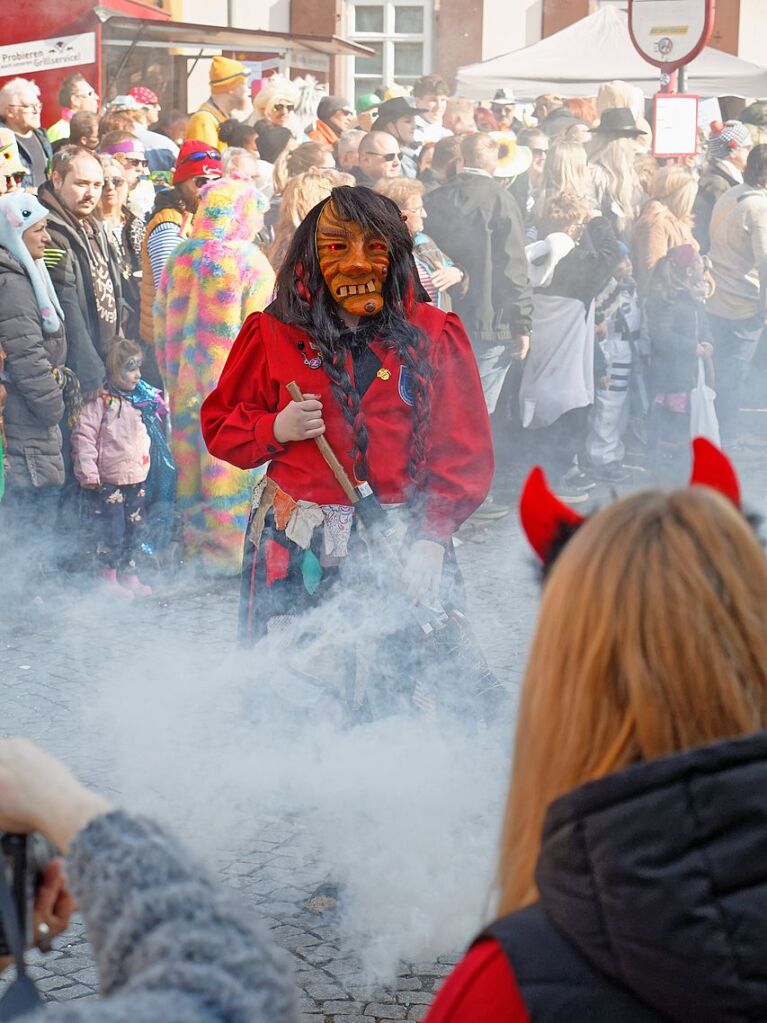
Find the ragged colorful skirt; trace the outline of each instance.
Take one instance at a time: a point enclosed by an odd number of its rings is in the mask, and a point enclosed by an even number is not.
[[[338,675],[338,692],[356,709],[376,703],[376,714],[394,698],[430,700],[423,680],[432,670],[423,660],[430,656],[428,643],[424,643],[424,628],[398,585],[400,568],[396,555],[386,547],[367,540],[350,505],[319,505],[292,499],[267,478],[255,488],[244,545],[239,622],[239,641],[248,647],[258,643],[286,622],[299,623],[299,632],[283,632],[286,657],[293,657],[306,638],[300,631],[302,622],[313,636],[305,647],[315,656],[307,668],[296,667],[296,674],[321,676],[322,634],[333,652],[323,672]],[[446,550],[441,596],[445,609],[462,611],[465,601],[463,583],[452,543]]]

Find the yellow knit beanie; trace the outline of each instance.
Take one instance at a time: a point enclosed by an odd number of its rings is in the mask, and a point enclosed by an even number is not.
[[[212,61],[210,72],[210,87],[213,94],[230,92],[240,85],[242,79],[248,79],[248,70],[241,62],[221,56],[215,56]]]

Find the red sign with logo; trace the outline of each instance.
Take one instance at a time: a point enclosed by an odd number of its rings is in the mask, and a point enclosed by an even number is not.
[[[713,31],[715,11],[715,0],[629,0],[628,14],[630,35],[635,48],[646,61],[669,73],[690,62],[698,55],[708,42]]]

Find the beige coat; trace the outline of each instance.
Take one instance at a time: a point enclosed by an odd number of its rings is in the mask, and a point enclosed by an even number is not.
[[[634,273],[641,293],[646,294],[652,271],[659,260],[667,254],[670,249],[680,245],[691,244],[697,251],[699,246],[692,233],[692,226],[683,222],[666,206],[658,200],[650,200],[635,223],[632,242],[633,250]]]

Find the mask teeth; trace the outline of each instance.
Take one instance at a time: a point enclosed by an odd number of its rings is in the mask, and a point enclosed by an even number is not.
[[[375,292],[375,283],[371,280],[364,284],[359,285],[341,286],[338,290],[338,297],[340,298],[371,293]]]

